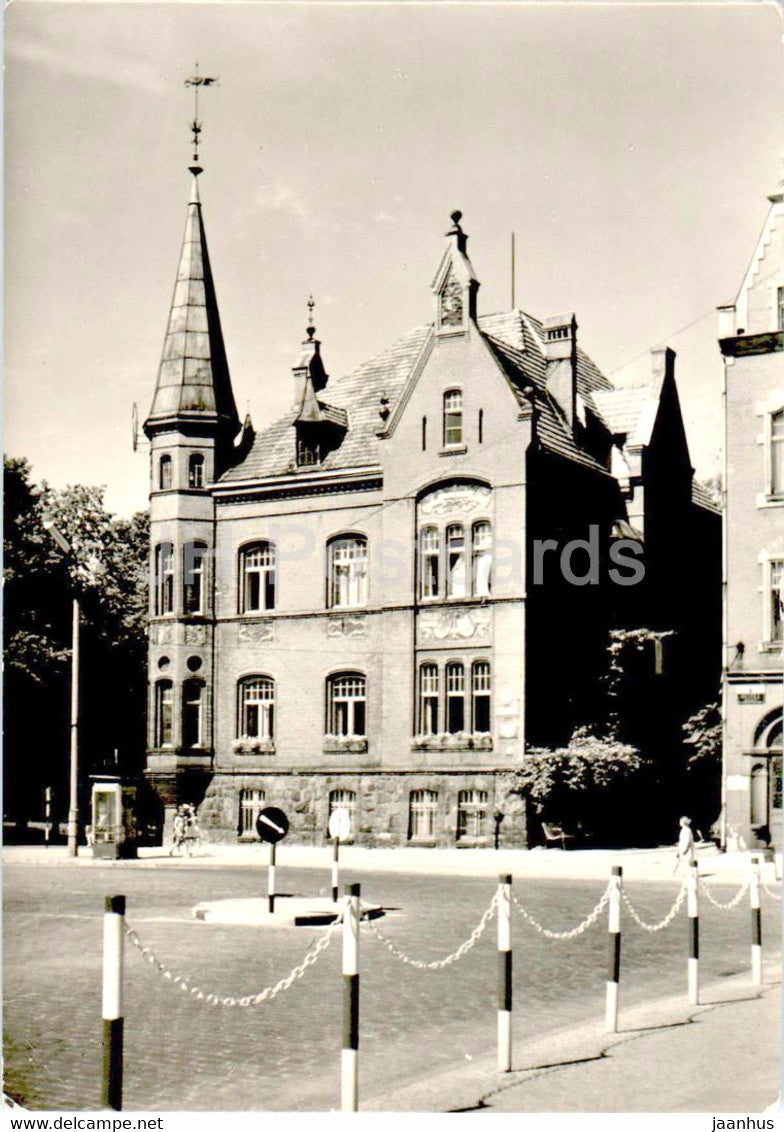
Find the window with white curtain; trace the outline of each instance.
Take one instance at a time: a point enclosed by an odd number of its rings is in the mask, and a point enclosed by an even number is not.
[[[438,528],[433,525],[422,529],[420,533],[421,591],[422,598],[433,598],[439,596],[440,588],[440,536]]]
[[[482,521],[474,524],[472,534],[472,547],[473,567],[472,571],[473,591],[474,596],[482,597],[489,596],[491,589],[492,547],[492,534],[490,522]]]
[[[468,581],[466,559],[465,536],[463,528],[460,524],[450,524],[446,529],[446,547],[447,597],[467,597],[467,585]]]
[[[367,596],[367,540],[362,536],[339,537],[329,544],[329,605],[334,608],[344,608],[359,607],[366,604]]]
[[[417,840],[430,839],[435,835],[438,800],[438,795],[436,791],[423,789],[411,792],[409,804],[409,840]]]

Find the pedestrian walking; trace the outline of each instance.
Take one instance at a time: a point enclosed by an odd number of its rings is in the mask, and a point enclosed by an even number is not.
[[[182,851],[182,847],[186,836],[186,819],[183,806],[179,806],[173,820],[172,843],[168,856],[173,856],[176,851]]]
[[[695,842],[693,833],[691,827],[691,819],[685,815],[680,818],[680,829],[677,846],[676,860],[672,875],[676,874],[682,862],[686,862],[687,868],[695,861]]]

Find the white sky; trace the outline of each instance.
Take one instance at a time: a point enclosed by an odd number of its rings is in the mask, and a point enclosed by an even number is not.
[[[430,285],[452,209],[462,208],[472,262],[481,281],[480,313],[509,308],[509,233],[517,232],[517,304],[539,317],[575,309],[581,344],[616,382],[636,382],[648,374],[648,356],[618,372],[625,363],[655,346],[673,345],[693,460],[700,476],[714,472],[720,449],[720,368],[714,309],[737,292],[767,210],[766,196],[782,174],[782,22],[773,5],[662,5],[396,4],[52,4],[18,0],[6,12],[6,304],[5,451],[31,459],[35,476],[55,483],[106,483],[109,507],[126,514],[147,504],[147,447],[131,453],[131,405],[136,400],[143,421],[151,401],[179,254],[188,195],[190,93],[182,85],[195,60],[221,83],[204,94],[201,190],[209,245],[238,409],[250,408],[257,428],[288,408],[292,390],[291,368],[307,320],[307,294],[316,296],[316,322],[329,372],[337,377],[431,315]]]

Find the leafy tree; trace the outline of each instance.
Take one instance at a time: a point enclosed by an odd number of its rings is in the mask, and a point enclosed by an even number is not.
[[[683,727],[684,742],[687,753],[684,791],[688,810],[693,815],[696,825],[704,836],[708,836],[711,825],[718,817],[721,803],[721,781],[723,734],[721,709],[718,700],[705,705],[688,719]]]
[[[80,778],[86,804],[88,775],[113,761],[113,750],[118,750],[117,768],[132,772],[142,764],[146,691],[144,623],[147,605],[147,514],[140,513],[128,520],[115,518],[104,507],[104,488],[73,486],[60,490],[32,484],[30,465],[24,459],[5,459],[4,546],[6,689],[4,704],[6,813],[20,821],[41,815],[44,785],[54,786],[58,817],[66,811],[72,598],[79,598],[82,621],[80,671]],[[44,518],[50,516],[72,546],[66,557],[44,527]]]

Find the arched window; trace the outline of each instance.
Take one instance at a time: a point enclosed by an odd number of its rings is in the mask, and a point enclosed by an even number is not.
[[[168,454],[162,454],[159,460],[158,475],[158,485],[160,490],[169,490],[172,486],[172,457]]]
[[[355,826],[356,800],[356,795],[355,791],[346,789],[337,789],[331,791],[329,795],[329,818],[335,811],[343,809],[348,815],[350,820],[350,830],[349,837],[353,839]]]
[[[189,456],[188,469],[188,478],[189,488],[194,489],[202,489],[204,486],[204,474],[205,462],[203,454],[192,454]]]
[[[273,739],[274,735],[275,683],[269,676],[251,676],[239,681],[238,712],[238,737],[244,738]]]
[[[174,559],[173,544],[169,542],[157,544],[155,551],[155,576],[154,581],[155,603],[155,615],[171,614],[174,610]]]
[[[491,729],[490,721],[491,717],[490,709],[491,677],[490,665],[488,661],[481,660],[474,662],[472,669],[472,729],[474,733],[489,733]]]
[[[473,592],[474,596],[482,597],[489,596],[491,589],[492,547],[492,532],[490,523],[486,521],[481,521],[474,524],[473,528],[472,549],[473,562],[472,566],[473,586]]]
[[[769,819],[768,808],[768,780],[767,767],[763,764],[756,764],[751,771],[750,791],[751,823],[752,827],[759,827],[768,824]]]
[[[461,662],[450,662],[446,667],[446,730],[451,734],[465,731],[465,680],[464,667]]]
[[[367,600],[367,539],[363,536],[348,536],[334,539],[329,545],[329,605],[333,608],[357,607],[365,605]]]
[[[433,598],[438,596],[440,591],[440,541],[438,527],[430,526],[422,529],[420,533],[420,566],[421,576],[420,589],[422,598]]]
[[[351,672],[334,675],[327,680],[327,725],[328,733],[335,736],[366,737],[366,680],[364,674]]]
[[[186,614],[199,614],[204,613],[204,583],[205,563],[207,548],[204,542],[192,542],[184,544],[183,553],[183,609]]]
[[[433,663],[426,663],[421,665],[419,672],[419,735],[436,735],[439,731],[439,675],[437,666]]]
[[[182,702],[182,747],[200,747],[204,744],[202,732],[203,722],[202,704],[203,698],[203,684],[196,680],[188,680],[183,683]]]
[[[459,524],[450,524],[446,529],[446,570],[447,596],[461,598],[467,596],[467,574],[464,528]]]
[[[257,836],[256,824],[259,814],[265,803],[266,795],[264,789],[252,788],[240,790],[239,805],[239,837]]]
[[[263,541],[244,548],[240,556],[240,612],[245,613],[271,610],[275,608],[276,592],[276,549],[274,543]]]
[[[436,791],[423,789],[411,792],[409,806],[409,840],[416,840],[430,839],[435,835],[438,800],[438,795]]]
[[[463,423],[462,392],[458,390],[451,390],[444,393],[443,404],[443,442],[445,447],[463,445]]]
[[[458,795],[457,828],[457,839],[480,839],[487,836],[487,824],[488,792],[481,790],[469,789],[460,791]]]
[[[172,746],[173,736],[173,686],[171,681],[163,680],[156,683],[155,688],[155,728],[154,743],[156,747]]]

